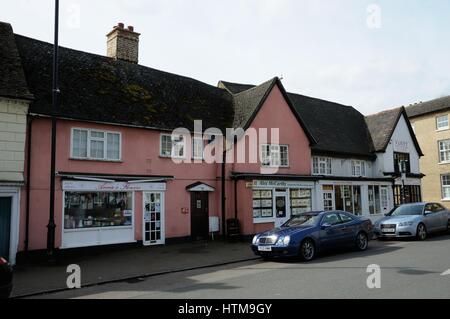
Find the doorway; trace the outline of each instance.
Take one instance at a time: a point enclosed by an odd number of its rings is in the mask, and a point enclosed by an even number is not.
[[[209,192],[191,192],[191,237],[195,240],[207,239],[209,235]]]
[[[287,192],[288,191],[276,191],[274,194],[275,203],[274,201],[275,215],[276,218],[275,223],[275,227],[279,227],[288,221],[291,217],[289,203],[289,198]]]
[[[10,248],[11,240],[10,242],[11,234],[11,224],[12,202],[12,197],[0,197],[0,256],[9,259],[10,257]]]
[[[164,192],[147,192],[143,194],[143,206],[144,210],[143,219],[143,242],[144,246],[157,245],[161,245],[165,244],[165,237],[164,214]]]

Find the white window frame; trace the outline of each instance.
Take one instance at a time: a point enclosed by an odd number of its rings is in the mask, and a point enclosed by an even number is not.
[[[448,130],[450,127],[449,120],[449,116],[447,115],[442,115],[437,117],[436,118],[436,130],[439,131]],[[443,120],[441,119],[446,119],[443,122],[445,123],[446,121],[446,126],[444,126],[440,127],[440,120]]]
[[[312,166],[313,175],[320,175],[331,176],[332,174],[332,158],[326,157],[321,157],[315,156],[317,157],[313,157],[313,168]],[[321,164],[323,164],[326,170],[322,172],[321,168]],[[317,162],[317,172],[315,169],[315,162]]]
[[[444,189],[446,188],[450,188],[450,174],[444,174],[442,175],[441,176],[441,182],[440,180],[441,186],[441,192],[442,200],[445,201],[450,201],[450,197],[445,197],[444,194],[445,194]],[[444,187],[444,179],[446,176],[449,180],[449,185],[445,185]]]
[[[160,156],[163,157],[167,158],[184,159],[186,158],[186,154],[187,146],[186,136],[185,136],[181,134],[161,134],[160,137]],[[162,154],[162,143],[163,137],[170,137],[172,142],[171,149],[171,155],[169,156]],[[183,137],[183,156],[175,155],[175,145],[174,138],[177,137],[181,137],[179,136]]]
[[[366,165],[365,161],[359,160],[352,160],[351,163],[351,168],[352,176],[355,177],[365,177],[366,175]],[[356,170],[357,166],[359,168],[360,174],[356,174]]]
[[[445,139],[447,140],[442,140],[438,141],[439,160],[440,165],[441,164],[445,164],[450,163],[450,156],[448,156],[448,159],[444,161],[442,155],[446,153],[444,152],[450,152],[450,139]],[[447,144],[448,144],[448,146],[447,148],[443,150],[441,146]]]
[[[204,139],[200,137],[196,137],[192,138],[192,158],[195,160],[203,160],[204,158],[204,152],[205,146]],[[199,156],[196,151],[197,151],[196,143],[198,143],[198,141],[201,145],[201,153]]]
[[[100,161],[121,162],[122,160],[122,134],[121,132],[96,129],[85,128],[73,127],[71,129],[70,152],[70,158],[80,160]],[[86,157],[74,156],[74,134],[75,130],[87,132],[87,148]],[[119,159],[112,159],[108,158],[108,134],[114,134],[119,136]],[[102,141],[104,144],[104,151],[103,158],[97,158],[91,157],[91,141]],[[103,133],[105,137],[101,138],[91,137],[91,132]]]
[[[282,167],[286,168],[289,167],[289,145],[283,144],[262,144],[260,148],[261,159],[261,163],[262,167]],[[281,162],[281,150],[282,146],[286,148],[287,159],[287,163],[283,165]],[[270,163],[267,165],[264,164],[264,159],[266,158],[264,151],[266,147],[269,147],[269,151],[268,158]],[[274,158],[274,154],[278,154],[279,165],[277,165]]]

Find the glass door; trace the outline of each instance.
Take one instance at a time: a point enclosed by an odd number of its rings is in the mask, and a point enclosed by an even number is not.
[[[279,227],[289,220],[291,216],[287,192],[275,192],[274,195],[275,200],[274,202],[275,210],[274,208],[276,221],[275,222],[275,227]]]
[[[143,243],[145,246],[154,245],[161,245],[165,243],[164,224],[164,193],[156,192],[149,193],[143,193],[143,206],[144,210],[143,223]]]
[[[332,191],[323,191],[323,198],[324,210],[327,211],[331,211],[335,210],[335,208],[334,201],[335,203],[334,196],[334,191],[330,190]]]

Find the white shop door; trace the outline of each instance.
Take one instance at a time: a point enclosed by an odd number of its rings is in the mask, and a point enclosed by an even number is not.
[[[156,245],[161,245],[165,244],[164,219],[164,193],[160,192],[147,192],[143,194],[143,206],[144,210],[143,217],[143,243],[145,246]]]

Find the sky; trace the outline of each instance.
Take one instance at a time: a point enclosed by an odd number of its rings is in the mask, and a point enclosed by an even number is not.
[[[282,77],[285,88],[289,91],[353,106],[364,114],[372,114],[382,110],[450,95],[450,0],[371,0],[165,0],[61,0],[60,45],[66,47],[102,55],[106,55],[106,34],[119,22],[134,26],[136,31],[141,33],[140,46],[140,64],[154,68],[190,77],[216,86],[219,80],[253,84],[260,84],[276,76]],[[11,23],[16,33],[49,42],[53,41],[54,0],[0,0],[0,21]]]

